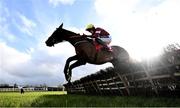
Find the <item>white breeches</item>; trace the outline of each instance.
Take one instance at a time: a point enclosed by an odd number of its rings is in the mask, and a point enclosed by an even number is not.
[[[102,38],[98,37],[98,38],[107,44],[107,45],[111,43],[111,36],[107,37],[109,38]]]

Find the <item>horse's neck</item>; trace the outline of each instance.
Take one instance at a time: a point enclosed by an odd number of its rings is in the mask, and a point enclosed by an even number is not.
[[[76,46],[76,45],[86,42],[91,42],[89,41],[88,40],[86,37],[83,37],[78,34],[68,30],[64,29],[63,28],[64,32],[64,35],[65,33],[68,37],[67,41],[71,43],[75,48]]]
[[[80,44],[83,43],[87,42],[89,41],[85,38],[73,38],[68,41],[75,47]]]

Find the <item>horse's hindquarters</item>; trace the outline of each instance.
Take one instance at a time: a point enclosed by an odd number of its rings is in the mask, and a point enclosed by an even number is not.
[[[127,51],[123,48],[118,46],[112,46],[113,52],[113,56],[115,61],[122,62],[122,63],[128,61],[129,61],[129,55]]]
[[[129,70],[129,55],[127,51],[125,49],[118,46],[112,46],[113,50],[114,59],[113,59],[111,63],[112,63],[117,72],[122,73],[127,73]]]

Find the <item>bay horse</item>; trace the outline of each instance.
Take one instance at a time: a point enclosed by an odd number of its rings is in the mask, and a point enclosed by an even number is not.
[[[64,68],[64,72],[66,80],[66,81],[70,82],[72,73],[72,69],[79,66],[84,65],[87,63],[99,65],[102,64],[109,62],[113,64],[114,68],[122,67],[126,66],[129,60],[129,55],[127,51],[123,48],[118,46],[112,46],[112,50],[114,51],[107,51],[102,49],[98,51],[96,50],[95,46],[92,41],[85,35],[81,36],[80,34],[67,30],[63,28],[63,22],[52,34],[45,42],[47,46],[51,47],[58,43],[65,41],[67,41],[73,45],[75,49],[76,53],[77,54],[73,56],[68,58],[66,61],[65,67]],[[76,62],[70,65],[70,62],[76,60],[77,60]]]

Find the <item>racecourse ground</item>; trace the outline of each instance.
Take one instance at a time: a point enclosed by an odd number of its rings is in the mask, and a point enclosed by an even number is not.
[[[25,94],[21,94],[18,92],[0,92],[0,107],[22,107],[20,106],[27,107],[42,107],[40,106],[47,107],[96,107],[118,107],[125,106],[125,107],[129,106],[133,107],[138,106],[138,107],[142,106],[146,107],[153,106],[170,107],[169,106],[173,107],[180,106],[180,98],[170,97],[140,97],[130,96],[126,97],[116,96],[100,96],[80,95],[76,95],[68,94],[67,96],[66,92],[25,92]]]

